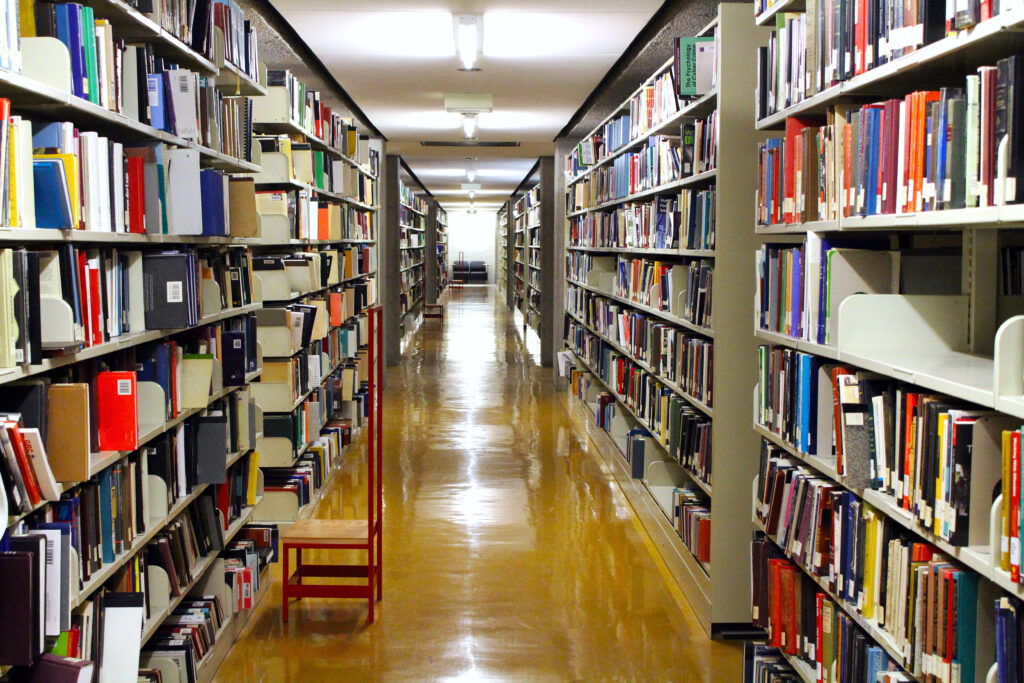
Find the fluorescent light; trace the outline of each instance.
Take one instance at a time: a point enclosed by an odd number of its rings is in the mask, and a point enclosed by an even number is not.
[[[465,173],[467,181],[471,183],[476,181],[477,173],[474,169],[466,169]]]
[[[462,127],[465,139],[471,139],[475,138],[477,127],[477,119],[478,115],[474,113],[462,113]]]
[[[476,195],[476,192],[474,191],[470,191],[468,195],[471,200],[474,200]]]
[[[469,14],[454,16],[455,28],[455,41],[458,55],[464,69],[469,70],[473,69],[478,56],[480,41],[478,26],[478,16]]]

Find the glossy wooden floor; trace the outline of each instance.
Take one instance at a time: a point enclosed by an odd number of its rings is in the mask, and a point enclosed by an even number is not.
[[[629,505],[582,430],[566,410],[566,395],[552,390],[550,369],[537,367],[506,311],[495,304],[493,288],[466,288],[448,303],[445,327],[432,320],[422,325],[399,367],[388,369],[385,422],[385,526],[384,597],[373,625],[365,628],[366,602],[312,599],[292,603],[288,625],[280,623],[280,590],[272,588],[220,670],[219,683],[399,680],[613,680],[739,682],[739,650],[708,639],[658,562]],[[317,517],[357,517],[366,499],[356,450],[317,512]]]

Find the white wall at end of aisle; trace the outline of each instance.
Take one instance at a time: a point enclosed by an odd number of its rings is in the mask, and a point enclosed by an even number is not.
[[[488,283],[494,283],[495,271],[494,233],[496,217],[496,212],[479,211],[474,214],[462,211],[448,213],[449,266],[459,259],[459,251],[463,252],[465,261],[484,261],[487,267]]]

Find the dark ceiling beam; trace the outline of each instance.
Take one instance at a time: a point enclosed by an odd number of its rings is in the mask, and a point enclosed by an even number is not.
[[[244,0],[244,4],[255,11],[267,29],[276,33],[278,38],[287,46],[312,74],[322,81],[332,96],[338,100],[348,111],[374,137],[386,140],[386,138],[340,84],[331,72],[291,25],[269,0]],[[260,35],[261,42],[260,49],[262,54],[265,47],[273,48],[278,46],[270,45],[264,46],[263,42],[264,35]],[[254,18],[247,16],[250,20]],[[265,36],[271,38],[275,36]]]

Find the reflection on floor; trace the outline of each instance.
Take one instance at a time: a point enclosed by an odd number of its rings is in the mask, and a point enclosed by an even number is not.
[[[215,679],[221,683],[381,680],[659,680],[735,683],[741,680],[738,648],[709,640],[678,594],[669,589],[627,503],[578,424],[570,419],[563,394],[552,390],[550,369],[536,367],[513,326],[512,318],[487,287],[453,291],[444,323],[426,320],[399,367],[388,369],[385,422],[385,526],[384,597],[372,627],[364,628],[366,602],[314,599],[293,603],[288,625],[280,623],[280,590],[271,589]],[[323,517],[358,517],[367,493],[355,450],[316,515]]]

